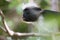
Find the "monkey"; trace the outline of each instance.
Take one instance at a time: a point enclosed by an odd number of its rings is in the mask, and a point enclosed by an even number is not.
[[[39,6],[31,4],[32,5],[28,4],[30,5],[22,6],[24,7],[23,10],[23,21],[29,22],[33,22],[32,23],[34,26],[35,27],[37,28],[37,32],[41,34],[52,33],[54,33],[59,32],[60,28],[60,12],[49,10],[41,9]],[[34,29],[33,28],[33,30],[34,30]]]
[[[39,27],[37,25],[41,26],[42,25],[42,26],[44,25],[48,27],[49,26],[58,26],[56,27],[60,26],[60,12],[58,12],[50,10],[46,10],[39,8],[39,6],[35,4],[31,3],[33,4],[28,3],[28,5],[23,6],[23,21],[30,22],[32,22],[35,26]],[[43,27],[44,32],[46,30],[47,32],[50,28],[51,29],[50,27],[47,31],[46,29],[44,30],[45,27]],[[54,28],[51,30],[56,30]],[[42,24],[41,21],[42,23],[43,21],[43,25]],[[37,24],[37,22],[38,22],[38,23]],[[46,25],[46,23],[47,23],[47,24]],[[53,24],[52,25],[52,23],[53,23]]]

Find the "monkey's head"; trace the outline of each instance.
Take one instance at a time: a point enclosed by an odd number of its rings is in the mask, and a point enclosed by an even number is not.
[[[41,9],[37,7],[28,7],[29,8],[25,8],[23,11],[23,20],[28,22],[32,22],[37,21],[40,15],[40,13]]]
[[[29,22],[33,22],[37,20],[39,18],[41,9],[38,7],[38,5],[33,2],[25,4],[24,4],[23,8],[22,6],[23,12],[23,20]]]

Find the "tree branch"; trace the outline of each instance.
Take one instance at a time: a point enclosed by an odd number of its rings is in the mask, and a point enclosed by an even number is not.
[[[0,9],[0,14],[2,18],[2,22],[5,28],[7,33],[12,36],[14,33],[12,30],[10,30],[5,20],[5,17],[2,11]]]
[[[19,36],[17,37],[26,36],[32,36],[41,37],[44,36],[42,37],[46,36],[44,37],[49,36],[50,36],[54,33],[47,34],[43,34],[33,33],[21,33],[12,31],[8,26],[5,20],[5,17],[2,11],[0,9],[0,15],[2,18],[2,22],[4,26],[5,30],[5,32],[6,32],[11,36]],[[53,34],[55,35],[58,34],[56,35],[60,34],[60,32],[56,33]]]

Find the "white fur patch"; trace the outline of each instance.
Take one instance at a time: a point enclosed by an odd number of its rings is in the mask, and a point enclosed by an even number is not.
[[[22,8],[23,10],[28,7],[38,7],[38,5],[34,3],[28,3],[24,4],[23,2]]]
[[[38,32],[41,33],[47,33],[54,32],[58,32],[58,24],[56,19],[52,19],[48,21],[44,21],[46,20],[44,18],[42,14],[37,21],[32,24],[36,27],[34,28],[37,28]]]

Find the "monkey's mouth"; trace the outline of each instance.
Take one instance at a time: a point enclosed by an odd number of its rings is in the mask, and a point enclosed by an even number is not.
[[[27,22],[31,22],[33,20],[26,19],[28,18],[23,18],[23,20]]]
[[[26,18],[23,17],[23,20],[26,21],[27,21]]]
[[[23,22],[28,24],[32,24],[34,22],[30,21],[27,21],[26,18],[23,18]]]
[[[30,22],[35,22],[36,20],[37,19],[29,18],[24,18],[23,16],[23,21]]]

